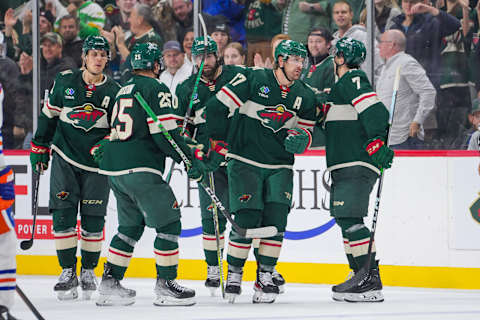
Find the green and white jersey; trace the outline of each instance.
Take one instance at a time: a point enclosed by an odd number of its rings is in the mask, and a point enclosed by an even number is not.
[[[79,19],[80,24],[79,33],[79,38],[84,39],[90,35],[99,35],[101,30],[104,28],[106,20],[105,14],[102,8],[96,3],[92,1],[87,1],[79,7],[77,11],[77,15]]]
[[[316,65],[312,64],[306,69],[304,71],[301,78],[304,82],[320,91],[323,91],[328,93],[335,82],[335,76],[333,56],[328,56]]]
[[[328,97],[328,104],[329,108],[325,118],[324,126],[326,131],[326,152],[327,168],[331,171],[337,169],[359,165],[364,166],[379,174],[380,172],[365,150],[365,145],[368,140],[375,137],[380,137],[386,139],[387,133],[389,113],[384,104],[378,99],[377,95],[373,90],[364,71],[355,69],[347,72],[335,83]]]
[[[109,122],[115,98],[120,86],[111,78],[104,76],[103,80],[95,85],[87,85],[82,78],[83,70],[78,69],[64,71],[57,74],[54,84],[44,105],[38,120],[38,128],[33,139],[42,143],[52,143],[51,148],[61,156],[64,160],[77,167],[88,171],[97,172],[99,167],[94,161],[89,151],[97,142],[109,134],[110,130]]]
[[[290,87],[280,87],[273,70],[260,68],[246,68],[236,74],[231,81],[218,92],[207,104],[207,134],[215,139],[227,139],[230,145],[227,157],[235,159],[258,167],[271,169],[284,168],[292,168],[294,161],[294,155],[286,151],[284,145],[284,140],[287,135],[287,130],[296,127],[312,130],[315,124],[316,98],[314,90],[301,81],[294,81]]]
[[[167,147],[173,150],[152,118],[148,116],[135,97],[134,93],[139,92],[147,102],[164,126],[168,131],[176,129],[179,117],[175,115],[173,111],[176,106],[176,99],[173,99],[168,87],[157,79],[139,75],[134,75],[130,81],[120,89],[115,99],[111,123],[110,142],[105,145],[103,158],[100,164],[100,173],[113,176],[139,172],[150,172],[161,176],[164,169],[165,158],[168,154],[168,150],[163,149],[166,142]]]
[[[192,108],[188,122],[187,128],[192,137],[202,144],[208,147],[208,138],[205,131],[206,118],[205,107],[207,101],[212,97],[238,73],[242,71],[244,67],[229,65],[224,65],[220,74],[214,81],[205,81],[202,77],[200,79],[195,97],[193,97]],[[175,112],[181,119],[179,123],[180,127],[188,110],[190,101],[197,76],[197,74],[192,74],[189,78],[182,82],[176,89],[176,95],[178,98],[178,107]]]

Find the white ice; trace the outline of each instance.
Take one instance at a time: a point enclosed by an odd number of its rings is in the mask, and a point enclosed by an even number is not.
[[[480,290],[457,290],[389,287],[384,288],[385,302],[356,304],[334,302],[330,297],[330,286],[325,285],[287,284],[285,293],[279,296],[274,304],[256,305],[252,304],[252,282],[244,282],[242,286],[243,292],[234,305],[221,299],[219,295],[212,297],[201,281],[179,280],[180,284],[196,289],[197,303],[191,307],[157,307],[152,304],[153,296],[154,279],[128,278],[122,281],[123,286],[137,290],[137,299],[134,305],[126,307],[97,307],[94,302],[81,300],[66,302],[57,301],[52,290],[57,278],[44,276],[19,276],[17,282],[46,320],[90,320],[99,319],[104,320],[113,319],[117,320],[172,319],[176,320],[185,319],[205,320],[210,319],[241,320],[326,319],[345,319],[349,320],[362,319],[382,320],[397,319],[442,320],[446,319],[471,320],[480,319]],[[17,295],[12,314],[23,320],[36,319],[21,299]]]

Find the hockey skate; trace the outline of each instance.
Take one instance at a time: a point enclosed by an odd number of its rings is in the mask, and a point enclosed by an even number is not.
[[[257,269],[257,278],[254,284],[254,288],[253,303],[273,303],[278,295],[279,293],[279,288],[274,283],[272,277],[272,272]]]
[[[17,318],[13,317],[9,312],[8,308],[6,306],[0,305],[0,320],[17,320]]]
[[[156,284],[154,291],[156,295],[156,297],[153,304],[157,306],[193,306],[196,302],[194,298],[195,296],[195,291],[191,289],[184,287],[180,285],[174,280],[169,280],[158,278]]]
[[[220,270],[219,266],[207,266],[207,278],[205,282],[205,287],[207,287],[210,291],[212,297],[215,296],[216,289],[220,287]]]
[[[93,292],[95,292],[97,288],[97,279],[94,273],[93,269],[84,269],[82,266],[80,274],[80,285],[82,289],[83,297],[84,300],[90,300],[91,296],[92,296]]]
[[[379,273],[378,267],[369,271],[364,268],[360,269],[352,278],[343,283],[333,287],[332,290],[334,294],[337,294],[337,299],[333,298],[338,301],[338,297],[343,297],[343,300],[349,302],[383,302],[384,300],[382,289],[383,288]]]
[[[63,269],[57,283],[54,287],[54,291],[56,294],[59,301],[78,299],[78,294],[77,287],[79,286],[79,282],[76,273],[76,264],[72,267]]]
[[[343,289],[346,283],[349,280],[355,275],[354,271],[350,271],[350,272],[347,276],[344,282],[338,285],[333,286],[332,289],[332,299],[336,301],[344,301],[345,294],[343,291]]]
[[[105,263],[105,268],[103,276],[100,284],[98,290],[99,296],[96,302],[96,306],[124,306],[131,305],[135,303],[136,291],[131,289],[126,288],[121,285],[119,280],[114,278],[111,273],[111,266]]]
[[[229,303],[234,303],[237,296],[241,295],[241,285],[243,273],[243,269],[239,268],[241,272],[235,272],[231,270],[233,269],[229,266],[226,285],[225,290],[225,299],[228,299]]]
[[[273,282],[279,289],[279,293],[281,294],[285,292],[285,280],[281,274],[275,269],[273,270],[272,277]]]

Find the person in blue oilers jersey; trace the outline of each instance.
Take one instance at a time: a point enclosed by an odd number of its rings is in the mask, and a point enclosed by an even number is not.
[[[382,170],[390,168],[394,153],[386,144],[389,113],[372,88],[365,73],[359,67],[365,61],[366,50],[362,42],[350,38],[342,38],[335,45],[334,63],[336,75],[338,79],[332,87],[329,96],[320,113],[319,118],[326,135],[326,154],[327,168],[331,173],[332,181],[330,197],[330,211],[342,232],[345,251],[350,267],[355,275],[347,281],[332,288],[334,300],[354,302],[370,302],[383,301],[382,286],[374,247],[369,257],[368,253],[370,230],[365,226],[363,218],[367,215],[370,194]],[[366,265],[370,265],[371,270],[364,270]],[[370,256],[371,263],[366,262]]]
[[[93,270],[97,265],[102,246],[104,225],[109,192],[108,182],[105,176],[98,174],[98,166],[90,156],[90,150],[96,142],[109,134],[109,122],[116,94],[120,87],[117,83],[103,73],[110,56],[110,49],[107,40],[101,36],[89,36],[84,40],[82,56],[84,68],[64,71],[58,74],[38,119],[38,127],[32,140],[30,158],[33,171],[42,173],[48,166],[52,149],[52,163],[50,184],[49,210],[52,215],[55,244],[59,263],[63,270],[54,289],[59,300],[77,299],[78,295],[77,288],[79,284],[76,273],[77,231],[77,215],[80,210],[81,226],[81,263],[80,282],[85,298],[89,299],[92,292],[96,290],[96,279]]]
[[[243,229],[261,226],[275,226],[280,232],[272,238],[261,239],[258,251],[258,266],[253,298],[253,303],[273,303],[279,293],[279,288],[273,281],[272,277],[281,249],[292,197],[294,154],[303,153],[309,146],[311,139],[311,130],[315,123],[316,94],[312,88],[298,80],[305,65],[307,52],[303,44],[289,40],[283,40],[275,49],[275,69],[251,68],[244,68],[233,77],[231,81],[220,89],[206,104],[206,133],[213,141],[210,146],[211,151],[205,166],[210,170],[215,170],[225,159],[226,154],[228,161],[227,169],[228,175],[230,208],[235,214],[235,220]],[[225,291],[231,303],[241,292],[241,283],[244,265],[252,244],[252,239],[243,238],[232,230],[229,240],[227,260],[229,266]]]
[[[99,296],[96,303],[100,306],[129,305],[135,303],[136,291],[123,287],[120,283],[128,267],[136,244],[140,239],[146,226],[154,229],[156,233],[153,248],[157,278],[154,290],[155,296],[153,304],[158,306],[175,305],[189,306],[195,304],[195,291],[180,285],[176,282],[179,257],[178,239],[181,231],[180,208],[172,190],[162,177],[167,156],[179,163],[183,160],[179,153],[169,142],[155,120],[148,115],[135,96],[139,92],[155,114],[165,130],[167,130],[186,156],[191,158],[190,145],[193,141],[182,137],[175,121],[180,117],[173,114],[178,102],[166,85],[157,79],[163,65],[163,58],[159,47],[154,43],[135,44],[131,52],[133,76],[119,92],[116,97],[111,124],[110,141],[101,143],[93,155],[100,164],[101,173],[109,176],[109,182],[117,202],[118,220],[117,232],[111,240],[103,275],[99,288]],[[203,170],[194,159],[190,159],[194,164],[186,170],[189,177],[196,180],[201,180]]]

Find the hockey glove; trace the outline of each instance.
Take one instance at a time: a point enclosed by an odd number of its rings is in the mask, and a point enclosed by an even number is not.
[[[203,162],[205,159],[204,160],[204,155],[201,149],[193,148],[192,151],[193,156],[191,162],[192,162],[192,166],[186,168],[187,174],[189,178],[197,182],[201,182],[202,179],[207,176],[207,173],[205,165]]]
[[[109,142],[109,136],[106,136],[101,140],[96,143],[90,150],[90,154],[91,154],[95,162],[95,163],[99,164],[103,158],[104,150],[105,145]]]
[[[30,162],[31,160],[32,170],[36,173],[41,173],[48,168],[48,164],[50,159],[50,149],[48,145],[49,144],[37,142],[34,140],[32,140],[31,143]]]
[[[213,141],[212,139],[211,143],[211,147],[208,153],[208,157],[206,161],[205,160],[205,165],[207,172],[214,172],[220,167],[221,163],[225,161],[226,154],[228,153],[228,143],[218,140],[220,141]]]
[[[13,178],[13,170],[8,166],[0,171],[0,210],[5,210],[11,207],[13,204],[15,197]]]
[[[295,128],[287,131],[288,134],[284,141],[284,144],[286,151],[295,154],[300,154],[304,152],[310,146],[312,138],[310,133],[308,130],[301,128]]]
[[[385,145],[384,141],[380,137],[376,137],[371,139],[366,143],[364,147],[374,163],[380,168],[386,169],[390,168],[393,160],[394,155],[394,151],[392,149]]]

